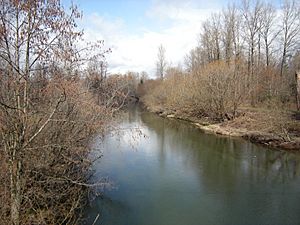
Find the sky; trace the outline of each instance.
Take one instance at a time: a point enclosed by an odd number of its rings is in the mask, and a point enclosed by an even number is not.
[[[139,72],[146,71],[150,77],[154,77],[155,73],[155,64],[157,57],[158,47],[161,43],[166,50],[166,57],[170,65],[175,66],[184,64],[184,57],[190,50],[196,46],[201,27],[202,22],[208,18],[212,12],[217,12],[222,10],[227,5],[229,0],[126,0],[72,0],[83,12],[83,17],[81,21],[78,21],[79,26],[84,29],[85,39],[89,41],[104,40],[105,44],[105,48],[111,48],[112,52],[107,57],[109,73],[125,73],[129,71]],[[68,5],[71,1],[63,0],[64,4]]]

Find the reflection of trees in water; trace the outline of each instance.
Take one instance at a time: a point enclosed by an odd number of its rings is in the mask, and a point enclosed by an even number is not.
[[[84,220],[86,221],[82,221],[84,225],[88,225],[93,224],[98,215],[100,216],[96,224],[102,225],[109,224],[120,224],[120,219],[123,215],[128,213],[130,210],[127,205],[123,202],[119,201],[115,199],[112,199],[106,195],[101,195],[96,198],[96,200],[92,202],[92,204],[87,207],[88,214],[89,216]],[[114,215],[113,217],[109,215]],[[109,217],[109,221],[107,221],[108,219]]]
[[[299,154],[284,152],[272,152],[268,151],[264,154],[266,155],[265,165],[266,171],[269,171],[270,169],[278,171],[277,172],[277,179],[281,179],[283,181],[286,179],[292,179],[298,177],[299,177],[300,167],[299,158]]]
[[[135,122],[139,119],[138,114],[140,113],[140,109],[138,107],[134,106],[128,106],[128,107],[126,115],[128,115],[128,122],[131,123]]]
[[[166,147],[165,140],[166,126],[169,127],[168,120],[167,120],[156,115],[151,113],[146,113],[146,112],[141,114],[141,121],[146,124],[148,128],[149,128],[155,132],[158,145],[159,155],[159,159],[161,168],[164,166],[166,157]]]
[[[201,172],[201,178],[206,180],[214,186],[219,184],[228,185],[232,187],[236,184],[243,182],[248,183],[252,181],[258,182],[283,183],[288,180],[291,180],[299,177],[300,169],[300,155],[295,153],[270,150],[253,144],[247,141],[223,137],[219,137],[214,135],[203,134],[185,122],[161,118],[151,113],[144,113],[140,115],[142,121],[151,129],[155,131],[160,144],[159,146],[162,159],[166,157],[166,151],[170,151],[174,154],[177,154],[184,158],[185,165],[196,171]]]

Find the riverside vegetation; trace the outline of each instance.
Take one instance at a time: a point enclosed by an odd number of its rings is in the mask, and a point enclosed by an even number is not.
[[[103,40],[92,44],[85,44],[83,38],[83,32],[78,30],[76,22],[82,15],[76,6],[72,5],[67,9],[63,8],[59,0],[45,1],[0,0],[0,162],[1,166],[0,175],[0,224],[78,224],[80,219],[80,213],[90,191],[95,191],[107,183],[104,179],[91,184],[89,179],[92,174],[91,163],[101,155],[91,158],[89,144],[94,135],[102,135],[114,129],[112,123],[117,112],[127,103],[133,83],[132,76],[106,76],[106,66],[105,55],[109,53],[111,49],[105,49]],[[86,46],[79,49],[78,46]]]
[[[219,13],[212,14],[210,18],[202,24],[202,31],[199,36],[198,45],[185,56],[185,70],[180,66],[175,67],[168,65],[165,48],[161,45],[158,50],[157,65],[157,75],[158,79],[143,81],[139,88],[139,92],[146,107],[150,110],[169,117],[175,117],[191,121],[204,130],[217,133],[235,136],[243,136],[253,141],[276,147],[296,150],[300,150],[300,125],[299,116],[300,104],[299,100],[300,92],[300,12],[299,1],[283,1],[279,14],[274,4],[257,1],[243,1],[240,6],[231,5]]]

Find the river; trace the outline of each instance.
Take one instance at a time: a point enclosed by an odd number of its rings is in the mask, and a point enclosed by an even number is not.
[[[86,224],[91,224],[99,213],[99,218],[95,224],[108,225],[234,225],[289,225],[300,224],[300,154],[267,149],[244,140],[205,134],[186,122],[162,118],[149,112],[144,112],[137,107],[128,111],[122,120],[118,135],[105,137],[103,141],[96,141],[95,147],[103,149],[103,157],[94,165],[95,173],[95,178],[108,177],[113,184],[113,188],[105,190],[102,196],[96,198],[86,209]]]

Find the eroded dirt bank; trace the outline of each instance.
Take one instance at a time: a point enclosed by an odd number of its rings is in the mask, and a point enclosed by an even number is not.
[[[222,135],[234,137],[240,137],[248,140],[252,142],[273,148],[284,150],[296,151],[300,151],[300,121],[295,119],[293,122],[292,126],[286,121],[282,121],[282,119],[275,116],[271,116],[263,110],[253,109],[244,109],[240,116],[232,120],[228,120],[221,122],[212,121],[208,118],[198,118],[182,113],[160,108],[156,108],[144,107],[149,111],[170,119],[177,119],[187,121],[203,131],[207,133],[213,133],[218,135]]]

